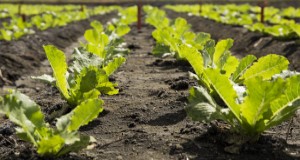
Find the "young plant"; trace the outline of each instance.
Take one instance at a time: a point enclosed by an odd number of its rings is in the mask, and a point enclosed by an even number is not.
[[[123,57],[120,57],[115,59],[109,63],[103,68],[102,61],[99,57],[90,55],[89,53],[82,53],[77,49],[75,53],[75,60],[70,68],[70,72],[68,72],[68,67],[66,62],[66,58],[64,53],[52,45],[43,46],[47,57],[53,70],[53,77],[46,75],[39,77],[33,77],[50,83],[57,87],[61,94],[67,101],[70,105],[75,106],[81,103],[87,99],[96,98],[101,94],[113,95],[118,93],[118,90],[114,88],[117,85],[109,81],[109,75],[113,73],[125,60]]]
[[[12,91],[9,95],[4,96],[2,100],[0,98],[0,113],[4,114],[13,122],[19,126],[16,129],[17,134],[20,139],[30,142],[37,148],[37,153],[42,156],[56,157],[61,156],[70,152],[76,152],[87,147],[90,142],[94,142],[96,140],[93,137],[85,135],[79,134],[78,131],[80,127],[86,125],[91,121],[97,117],[99,113],[103,111],[102,104],[103,106],[103,101],[99,99],[89,99],[84,101],[80,104],[71,112],[57,119],[55,128],[50,127],[50,125],[45,122],[43,113],[42,113],[39,105],[38,105],[27,96],[17,91]]]
[[[257,57],[249,55],[240,60],[230,55],[229,52],[223,52],[231,47],[228,41],[221,41],[223,45],[217,45],[214,53],[209,60],[212,65],[204,66],[207,57],[202,56],[196,49],[186,46],[182,46],[182,50],[184,50],[186,59],[190,62],[196,73],[199,80],[200,87],[195,87],[190,90],[189,104],[186,108],[187,113],[193,120],[209,122],[217,119],[221,119],[229,123],[236,132],[250,137],[255,139],[264,131],[290,118],[299,107],[300,92],[299,88],[300,84],[300,77],[299,73],[287,71],[289,62],[285,57],[273,54],[268,55],[259,59],[254,63]]]
[[[94,28],[93,29],[89,29],[85,32],[84,36],[88,43],[82,48],[85,49],[89,52],[93,53],[97,55],[104,60],[104,64],[110,61],[114,58],[116,57],[120,57],[125,55],[128,54],[128,50],[123,47],[124,45],[124,41],[122,37],[130,31],[130,27],[128,25],[121,23],[118,21],[115,23],[109,23],[107,28],[106,31],[104,29],[101,23],[97,21],[93,21],[90,25]]]
[[[156,55],[162,56],[166,56],[170,55],[174,56],[178,60],[183,60],[184,58],[181,51],[180,46],[182,44],[188,44],[200,50],[204,49],[206,42],[210,40],[210,35],[206,33],[201,32],[196,34],[190,30],[190,26],[185,19],[180,17],[175,19],[174,23],[170,24],[169,20],[166,16],[164,11],[157,8],[147,6],[143,8],[147,13],[147,17],[146,22],[157,28],[152,34],[153,37],[156,41],[156,45],[153,50],[152,53]]]

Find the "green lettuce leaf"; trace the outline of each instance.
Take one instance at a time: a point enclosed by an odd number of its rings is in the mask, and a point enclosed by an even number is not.
[[[203,60],[202,56],[201,55],[196,48],[188,46],[189,45],[183,44],[178,48],[180,48],[180,52],[183,58],[184,58],[189,61],[189,62],[195,71],[198,76],[201,77],[202,74],[204,69]]]
[[[130,28],[128,25],[120,25],[118,26],[117,26],[116,30],[116,34],[120,37],[124,36],[125,35],[130,32],[131,29]]]
[[[103,107],[102,106],[104,102],[102,100],[98,99],[90,99],[85,101],[74,109],[70,114],[71,114],[69,126],[68,124],[67,129],[70,132],[77,131],[80,127],[85,125],[89,123],[91,121],[98,117],[99,113],[100,113],[103,111]]]
[[[103,30],[103,24],[102,26],[101,22],[94,20],[96,21],[92,21],[90,25],[99,33],[103,32],[104,28]]]
[[[257,77],[261,77],[265,80],[271,79],[271,77],[275,74],[281,73],[282,71],[287,69],[288,67],[289,62],[285,57],[273,54],[270,54],[261,58],[248,69],[245,72],[241,77],[241,79],[246,81],[253,78]]]
[[[231,54],[229,50],[232,46],[233,44],[233,40],[231,39],[225,39],[227,40],[222,40],[218,42],[215,48],[215,51],[213,55],[213,61],[216,66],[220,69],[223,69],[223,67],[225,64],[230,54]]]
[[[40,139],[41,138],[38,133],[37,135],[35,132],[39,132],[44,133],[44,129],[47,125],[44,120],[44,116],[39,106],[27,96],[17,91],[11,91],[11,94],[7,95],[3,97],[3,101],[0,104],[0,113],[6,114],[9,119],[20,127],[20,128],[17,129],[17,132],[22,138],[31,142],[36,146],[38,145],[36,141],[36,139]]]
[[[56,85],[57,87],[60,91],[63,96],[67,99],[71,98],[70,97],[69,93],[68,95],[68,90],[69,86],[66,78],[67,70],[67,66],[65,54],[63,52],[52,45],[43,46],[46,53],[46,55],[53,70],[54,77],[56,80]]]
[[[237,68],[233,74],[231,79],[233,80],[231,81],[237,82],[237,81],[245,72],[253,63],[257,58],[255,56],[251,55],[247,55],[246,57],[242,58]]]
[[[49,124],[45,123],[43,114],[41,111],[39,106],[27,96],[17,91],[12,91],[11,93],[3,97],[3,98],[0,102],[0,113],[4,113],[13,122],[20,126],[16,128],[17,134],[23,140],[31,142],[37,149],[38,154],[42,156],[46,156],[57,157],[70,152],[74,152],[84,148],[89,144],[88,143],[96,140],[92,137],[86,136],[78,134],[78,131],[81,126],[86,125],[91,121],[97,117],[99,113],[103,111],[103,101],[99,99],[89,99],[83,102],[79,105],[71,112],[57,119],[56,128],[49,127]]]
[[[126,59],[122,57],[118,57],[116,58],[115,58],[110,62],[103,68],[107,75],[108,76],[109,76],[117,70],[126,60]]]
[[[219,95],[226,105],[231,111],[235,116],[238,121],[241,122],[240,115],[240,108],[238,104],[236,102],[237,97],[238,97],[236,92],[233,88],[233,86],[226,75],[222,75],[219,70],[209,69],[207,69],[203,71],[207,80],[215,92]]]
[[[242,116],[245,120],[250,126],[249,132],[260,132],[264,130],[266,126],[259,126],[263,124],[264,117],[265,119],[264,114],[268,111],[270,107],[270,103],[281,96],[283,93],[285,89],[285,83],[283,79],[278,79],[274,81],[264,81],[261,76],[247,80],[245,83],[247,90],[247,95],[245,99],[243,104],[241,104],[241,112]]]
[[[292,117],[296,110],[299,109],[300,105],[300,100],[299,102],[300,96],[300,77],[298,74],[287,79],[287,85],[285,89],[284,87],[284,94],[279,98],[272,102],[271,103],[271,109],[272,115],[270,119],[265,125],[269,128],[275,125],[277,125],[291,117]]]

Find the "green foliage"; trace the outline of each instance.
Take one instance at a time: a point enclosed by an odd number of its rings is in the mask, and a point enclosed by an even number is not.
[[[68,93],[68,90],[69,86],[67,80],[67,66],[65,54],[54,46],[50,45],[46,46],[44,46],[44,49],[47,57],[53,70],[54,79],[56,80],[56,84],[57,88],[58,88],[63,96],[67,99],[71,98],[70,97]]]
[[[77,130],[82,126],[87,125],[91,121],[97,117],[99,113],[103,111],[102,104],[103,106],[103,101],[98,99],[89,99],[85,101],[80,104],[72,111],[68,114],[61,117],[57,119],[56,128],[51,128],[49,124],[44,121],[44,116],[39,106],[27,96],[17,91],[12,91],[11,93],[3,97],[3,101],[0,101],[0,113],[6,114],[9,119],[13,122],[19,126],[16,130],[19,137],[24,140],[31,142],[37,149],[38,154],[45,156],[53,156],[57,157],[66,154],[70,152],[75,152],[87,147],[87,146],[94,138],[84,135],[80,135]]]
[[[105,33],[99,32],[95,29],[91,29],[86,31],[85,32],[84,36],[88,43],[86,47],[87,51],[88,51],[95,54],[104,59],[105,59],[106,54],[105,51],[105,46],[107,46],[109,42],[109,38]]]
[[[286,8],[281,10],[277,8],[271,7],[265,7],[264,18],[267,23],[260,23],[260,7],[256,6],[251,6],[247,4],[241,5],[232,4],[220,5],[216,5],[206,4],[201,6],[201,13],[198,11],[200,10],[199,5],[168,5],[164,7],[173,10],[177,12],[186,12],[192,15],[201,16],[205,18],[211,19],[217,22],[232,25],[236,25],[244,27],[251,31],[257,31],[269,35],[273,36],[280,39],[286,39],[299,38],[300,36],[298,29],[296,22],[292,18],[300,18],[300,10],[292,7]]]
[[[257,58],[255,56],[251,55],[247,55],[246,57],[242,58],[234,73],[233,72],[231,79],[233,80],[231,81],[237,82],[239,78],[243,75],[244,75],[245,71],[250,67]]]
[[[77,49],[75,53],[73,64],[70,68],[71,73],[67,71],[67,67],[66,60],[64,53],[53,46],[49,45],[48,46],[44,46],[47,57],[50,63],[53,70],[54,77],[52,78],[48,76],[41,77],[36,77],[34,78],[39,79],[50,82],[52,85],[55,80],[55,85],[69,104],[75,106],[81,103],[87,99],[96,98],[101,94],[107,94],[111,95],[119,93],[116,88],[115,90],[116,84],[109,82],[108,76],[114,72],[125,60],[124,58],[117,58],[110,62],[108,66],[104,66],[107,68],[102,68],[103,64],[101,59],[99,57],[87,54],[82,53]],[[87,57],[92,57],[90,59]]]
[[[144,6],[143,9],[146,13],[147,14],[146,19],[146,23],[150,24],[156,28],[164,28],[169,26],[170,24],[170,20],[166,17],[166,13],[162,10],[159,9],[155,7],[149,6]]]
[[[288,69],[288,66],[289,62],[288,61],[285,57],[276,55],[274,54],[270,54],[266,56],[261,58],[248,69],[245,72],[241,78],[245,80],[246,81],[250,79],[258,77],[262,77],[265,80],[271,79],[271,78],[273,75],[281,73],[284,70]]]
[[[207,65],[206,67],[203,62],[207,57],[202,56],[195,48],[185,46],[182,51],[187,54],[183,54],[193,67],[199,79],[200,87],[195,87],[190,90],[189,104],[186,108],[187,113],[194,120],[207,122],[218,119],[221,119],[229,123],[236,132],[252,137],[256,137],[267,129],[284,121],[291,117],[300,106],[298,102],[300,98],[298,94],[299,78],[298,73],[291,72],[285,73],[289,63],[287,59],[282,56],[271,54],[261,58],[255,63],[256,57],[251,55],[247,56],[241,60],[235,59],[232,62],[230,52],[226,52],[232,44],[231,40],[223,40],[216,45],[215,52],[211,57],[214,57],[213,66]]]
[[[86,51],[90,52],[97,55],[101,58],[102,58],[105,64],[107,63],[116,57],[125,56],[128,52],[128,50],[123,47],[123,43],[124,41],[122,37],[123,36],[129,32],[130,32],[130,27],[126,24],[120,21],[118,21],[115,23],[110,23],[108,28],[105,31],[101,23],[97,21],[93,21],[90,25],[94,28],[86,31],[84,35],[88,43],[86,45],[82,50],[86,49]]]
[[[23,21],[22,17],[21,17],[15,13],[11,13],[11,21],[8,23],[3,21],[0,31],[0,40],[4,40],[9,41],[13,40],[18,39],[23,36],[29,34],[33,34],[35,29],[42,30],[42,31],[50,28],[64,26],[72,22],[81,20],[86,19],[90,17],[90,15],[101,14],[112,11],[117,9],[119,7],[103,7],[101,6],[92,8],[88,8],[83,12],[77,8],[79,6],[48,6],[44,5],[39,7],[34,6],[28,7],[25,4],[25,8],[30,8],[29,10],[24,9],[24,5],[22,5],[22,10],[25,14],[32,15],[31,18],[26,19],[26,21]],[[38,10],[42,8],[46,10]],[[18,8],[16,12],[18,13]],[[11,12],[11,10],[8,11]]]

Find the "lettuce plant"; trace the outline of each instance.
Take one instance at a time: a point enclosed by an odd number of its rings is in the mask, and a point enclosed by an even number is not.
[[[271,127],[277,125],[291,117],[299,107],[300,92],[299,88],[300,84],[300,77],[299,73],[287,71],[289,62],[285,57],[273,54],[268,55],[257,60],[255,56],[249,55],[240,60],[231,55],[228,50],[232,44],[233,40],[224,40],[219,42],[215,48],[214,54],[209,57],[202,56],[196,49],[185,45],[180,48],[185,52],[184,56],[190,63],[194,69],[199,80],[200,86],[192,88],[190,91],[189,104],[186,108],[188,115],[194,120],[208,122],[218,119],[222,119],[231,125],[233,130],[239,133],[255,139],[263,132]],[[210,62],[209,65],[205,65],[206,60]]]
[[[170,20],[166,16],[164,11],[154,7],[147,6],[143,8],[147,14],[146,22],[156,27],[156,30],[152,32],[152,36],[156,41],[156,45],[153,49],[152,53],[156,55],[162,56],[166,56],[170,55],[174,56],[178,60],[183,60],[184,58],[180,48],[180,44],[188,44],[200,50],[204,49],[206,42],[210,40],[210,34],[205,33],[201,32],[196,34],[190,30],[190,26],[185,19],[180,17],[175,19],[174,23],[170,23]]]
[[[113,24],[114,23],[109,23],[107,28],[105,31],[101,23],[97,21],[93,21],[90,25],[94,28],[86,30],[84,36],[88,43],[83,48],[87,50],[89,52],[93,53],[97,55],[105,61],[105,63],[111,60],[116,57],[125,56],[128,52],[128,50],[123,47],[124,40],[121,38],[130,31],[130,27],[126,24],[124,24],[120,22],[119,21]]]
[[[190,14],[195,15],[214,20],[214,21],[226,24],[243,26],[244,27],[251,31],[257,31],[266,34],[271,35],[277,38],[283,39],[287,39],[296,38],[300,36],[298,29],[294,26],[297,25],[295,21],[288,17],[296,17],[300,15],[299,9],[297,9],[290,7],[281,11],[277,8],[271,7],[265,7],[265,19],[269,24],[264,24],[260,23],[260,7],[256,6],[244,5],[237,5],[233,4],[225,5],[207,5],[202,5],[202,11],[203,12],[199,13],[199,5],[167,5],[166,8],[173,10],[177,12],[187,12]]]
[[[94,137],[83,135],[78,133],[78,129],[82,126],[87,125],[91,121],[97,117],[99,113],[103,111],[102,104],[103,106],[103,101],[99,99],[89,99],[83,102],[77,106],[74,110],[67,114],[57,119],[56,125],[53,129],[49,124],[45,122],[43,113],[42,113],[39,105],[38,105],[27,96],[17,91],[12,91],[9,95],[4,96],[2,100],[0,98],[0,113],[4,114],[13,122],[19,126],[16,128],[17,136],[23,140],[31,142],[33,146],[37,148],[37,153],[43,156],[53,156],[57,157],[66,154],[70,152],[76,152],[87,147],[89,143],[95,141]]]
[[[70,73],[68,70],[68,66],[66,62],[66,58],[64,53],[52,45],[43,46],[47,57],[53,70],[53,77],[46,75],[39,77],[33,77],[50,83],[57,87],[61,94],[67,102],[73,106],[75,106],[81,103],[87,99],[96,98],[101,94],[113,95],[118,93],[118,90],[114,88],[117,85],[109,81],[109,75],[113,73],[125,60],[125,58],[121,57],[116,58],[112,61],[103,67],[101,58],[94,56],[89,53],[82,53],[79,49],[75,50],[76,53],[75,60],[70,68],[69,66]]]

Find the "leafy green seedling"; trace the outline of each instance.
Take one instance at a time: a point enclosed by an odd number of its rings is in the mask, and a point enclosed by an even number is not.
[[[103,101],[99,99],[89,99],[84,101],[80,104],[71,112],[57,119],[56,128],[52,128],[49,124],[45,122],[43,113],[42,113],[39,105],[38,105],[27,96],[17,91],[13,91],[9,94],[4,96],[2,101],[0,101],[0,113],[4,114],[13,122],[19,126],[15,129],[19,138],[26,141],[31,142],[37,149],[38,154],[45,156],[53,156],[57,157],[66,154],[70,152],[76,152],[87,147],[90,142],[94,142],[96,140],[93,137],[84,135],[78,133],[79,127],[86,125],[91,121],[97,117],[99,113],[103,111],[102,104],[103,106]]]
[[[190,62],[196,73],[199,80],[200,87],[191,88],[189,99],[190,103],[186,109],[189,116],[195,120],[208,122],[217,119],[221,119],[229,123],[236,132],[253,137],[258,137],[260,133],[290,118],[299,107],[300,93],[298,89],[300,85],[300,75],[296,72],[287,72],[289,62],[285,57],[273,54],[268,55],[259,59],[255,63],[256,57],[251,55],[247,56],[241,60],[235,59],[227,52],[223,52],[228,50],[228,41],[220,41],[215,49],[212,62],[212,65],[206,66],[204,64],[205,58],[194,48],[186,46],[182,46],[182,50],[184,50],[186,59]],[[227,59],[222,58],[226,55]]]
[[[36,78],[50,83],[57,87],[61,94],[67,101],[71,105],[75,106],[79,104],[87,99],[93,98],[97,98],[100,94],[104,94],[113,95],[118,93],[118,89],[115,89],[116,85],[110,81],[108,76],[114,72],[125,60],[123,57],[120,57],[115,59],[109,63],[103,68],[100,68],[103,66],[100,58],[96,56],[88,55],[88,53],[82,53],[78,50],[76,50],[75,60],[70,68],[71,72],[68,72],[68,67],[66,62],[66,58],[64,53],[52,45],[43,46],[47,57],[53,70],[53,79],[51,76],[47,76],[35,77]]]

